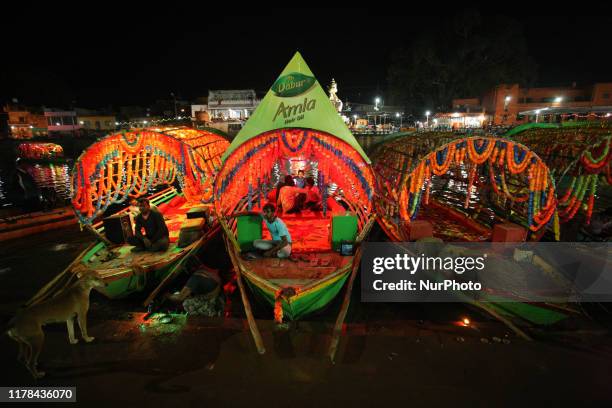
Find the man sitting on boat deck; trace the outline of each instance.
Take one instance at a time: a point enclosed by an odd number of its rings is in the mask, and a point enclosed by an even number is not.
[[[256,248],[265,251],[263,256],[268,257],[288,258],[291,253],[291,236],[285,224],[280,218],[276,216],[276,209],[274,205],[270,203],[266,203],[263,208],[263,218],[272,237],[272,240],[268,240],[258,239],[254,240],[253,245]]]
[[[148,198],[140,198],[138,201],[140,212],[136,217],[135,222],[135,236],[128,238],[128,243],[134,246],[132,252],[148,251],[153,252],[164,251],[168,249],[169,243],[169,232],[162,214],[158,211],[152,210]],[[144,227],[145,235],[141,234]]]
[[[291,236],[285,224],[280,218],[276,216],[276,209],[273,203],[266,203],[263,208],[263,213],[253,212],[242,212],[231,215],[231,217],[236,217],[244,215],[253,215],[262,217],[272,237],[272,240],[257,239],[253,241],[253,246],[257,249],[264,251],[263,255],[266,257],[288,258],[291,253]],[[257,259],[256,255],[251,253],[247,254],[247,259]]]

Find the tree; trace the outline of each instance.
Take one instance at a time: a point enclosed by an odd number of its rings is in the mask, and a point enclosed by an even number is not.
[[[469,12],[456,16],[441,26],[433,25],[417,37],[409,48],[400,48],[393,53],[388,71],[388,82],[393,103],[406,106],[407,111],[422,116],[422,109],[443,110],[448,109],[453,98],[479,97],[487,90],[500,83],[519,83],[525,85],[533,84],[536,74],[536,65],[528,53],[521,25],[508,17],[484,17],[476,12]]]

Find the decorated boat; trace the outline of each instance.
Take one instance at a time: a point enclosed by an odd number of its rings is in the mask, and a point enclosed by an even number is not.
[[[86,149],[76,161],[72,174],[72,204],[80,224],[99,239],[84,251],[68,268],[34,297],[30,302],[37,302],[69,284],[74,277],[72,271],[86,268],[93,271],[108,284],[99,290],[108,298],[119,298],[157,286],[145,303],[149,303],[169,277],[178,272],[182,263],[188,255],[196,252],[219,231],[219,225],[214,219],[212,208],[212,181],[221,163],[221,155],[229,145],[228,141],[213,133],[185,128],[167,129],[136,129],[109,135]],[[163,215],[169,230],[169,249],[163,252],[132,252],[125,238],[132,234],[132,224],[128,214],[129,208],[112,211],[126,205],[131,198],[148,197],[151,204]],[[181,239],[181,234],[191,234],[194,238],[186,241]]]
[[[527,239],[538,240],[546,229],[551,229],[558,238],[559,228],[554,181],[545,162],[526,146],[515,141],[487,136],[458,136],[450,132],[428,132],[398,137],[377,146],[372,154],[377,182],[377,199],[375,203],[379,216],[378,221],[389,237],[397,241],[410,241],[412,221],[423,219],[431,220],[435,235],[447,241],[490,241],[494,224],[511,221],[522,225],[528,232]],[[457,230],[464,230],[463,235]]]
[[[64,161],[64,153],[63,148],[59,145],[54,143],[36,142],[25,142],[27,143],[22,143],[17,146],[17,153],[19,158],[24,160],[36,162],[59,162]]]
[[[44,211],[39,211],[30,213],[13,215],[0,218],[0,242],[8,240],[21,238],[51,230],[70,226],[76,224],[76,220],[73,209],[69,207],[62,207]]]
[[[247,286],[273,309],[276,322],[300,319],[325,307],[340,291],[349,279],[348,294],[359,263],[360,252],[358,245],[368,232],[374,221],[372,210],[372,196],[374,192],[374,178],[369,159],[348,129],[299,53],[296,53],[223,156],[223,164],[215,181],[215,208],[226,236],[226,245],[237,274],[255,341],[260,353],[264,350],[244,292]],[[320,211],[304,210],[297,214],[278,214],[286,224],[292,239],[292,258],[272,258],[246,259],[240,255],[252,249],[254,239],[270,237],[259,216],[233,217],[246,211],[260,211],[267,202],[276,203],[276,188],[279,182],[288,175],[296,175],[300,169],[308,176],[313,177],[322,199]],[[353,254],[339,252],[343,244],[357,248]],[[344,319],[342,309],[338,321]]]
[[[448,243],[501,241],[492,235],[495,224],[521,226],[527,233],[509,240],[539,240],[547,229],[559,240],[559,222],[555,184],[547,165],[535,152],[515,140],[486,136],[467,137],[447,132],[427,132],[394,138],[376,147],[372,155],[377,182],[377,194],[375,203],[381,227],[392,241],[408,241],[421,238],[418,221],[425,221],[431,228],[428,233]],[[516,320],[530,324],[553,324],[565,318],[569,309],[564,305],[529,303],[505,293],[488,293],[485,300],[464,299],[501,320],[523,337],[529,336],[512,322]],[[566,280],[557,274],[559,280]]]
[[[584,216],[580,218],[580,223],[589,226],[593,212],[597,208],[596,198],[601,198],[603,194],[598,194],[598,188],[603,185],[608,187],[612,182],[612,176],[610,165],[612,158],[612,153],[610,146],[612,139],[612,124],[608,123],[586,122],[570,122],[562,124],[534,123],[519,126],[508,132],[506,136],[527,146],[541,157],[551,170],[556,182],[556,186],[560,223],[564,224],[569,222],[582,212]],[[604,203],[599,209],[603,211],[606,207]]]

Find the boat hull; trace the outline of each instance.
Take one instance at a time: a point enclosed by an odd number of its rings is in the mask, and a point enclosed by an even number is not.
[[[299,320],[315,313],[325,308],[338,295],[345,283],[349,275],[350,269],[332,279],[320,282],[314,287],[299,293],[288,300],[284,298],[280,299],[284,320]],[[272,290],[268,287],[255,280],[250,279],[245,275],[249,287],[254,294],[273,308],[276,306],[276,292]]]
[[[77,220],[72,209],[69,206],[45,212],[44,211],[9,217],[0,222],[0,242],[13,239],[21,238],[43,232],[73,225],[77,223]]]

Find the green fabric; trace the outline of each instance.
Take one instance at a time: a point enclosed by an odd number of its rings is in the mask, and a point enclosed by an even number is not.
[[[501,301],[502,302],[489,303],[489,305],[505,316],[512,317],[517,316],[534,324],[539,325],[552,325],[568,317],[567,315],[557,311],[531,304],[519,302],[515,302]],[[495,298],[493,297],[487,300],[492,300]]]
[[[223,162],[239,146],[251,139],[265,132],[285,128],[304,128],[322,131],[330,134],[346,142],[359,152],[366,162],[370,163],[369,159],[347,127],[305,62],[300,54],[297,52],[285,68],[259,105],[223,155]],[[291,85],[286,85],[290,82],[304,85],[289,89]],[[291,75],[291,80],[286,79]]]
[[[289,304],[284,300],[282,301],[283,311],[283,318],[287,320],[298,320],[323,308],[335,298],[342,288],[349,274],[348,272],[337,281],[327,286],[322,287],[318,290],[306,295],[300,296]],[[253,292],[274,308],[275,301],[274,296],[270,293],[263,290],[251,282],[250,280],[246,279]]]
[[[262,238],[262,220],[260,216],[245,215],[237,217],[237,241],[242,251],[253,250],[253,241]]]
[[[551,123],[528,123],[517,126],[513,128],[503,135],[506,137],[510,137],[519,133],[532,129],[570,128],[577,127],[581,127],[592,126],[595,124],[592,122],[586,122],[583,121],[579,122],[573,122]]]
[[[219,129],[210,127],[204,127],[206,126],[202,127],[197,127],[198,130],[201,130],[209,132],[215,134],[224,138],[228,140],[231,140],[231,136],[229,135],[225,132]]]
[[[403,132],[397,132],[382,136],[382,138],[381,139],[370,146],[370,152],[372,152],[378,146],[394,140],[408,136],[412,136],[418,133],[415,131],[405,131]]]
[[[332,218],[332,250],[338,250],[342,241],[354,242],[357,236],[358,228],[358,220],[356,216],[352,214],[346,215],[337,215]]]

